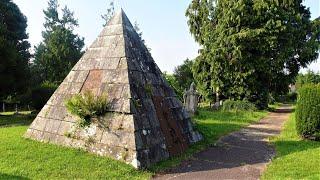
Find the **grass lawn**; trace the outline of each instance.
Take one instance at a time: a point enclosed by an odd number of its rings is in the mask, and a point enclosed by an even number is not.
[[[262,178],[266,180],[269,179],[315,179],[320,180],[320,142],[318,142],[303,140],[297,135],[295,127],[295,120],[294,113],[292,113],[289,120],[286,124],[284,129],[280,135],[272,139],[272,143],[275,145],[277,152],[277,156],[268,167]]]
[[[147,179],[151,177],[154,172],[157,172],[171,166],[176,165],[183,159],[190,157],[190,155],[211,145],[213,145],[218,138],[258,120],[267,114],[267,112],[229,112],[211,111],[202,109],[199,114],[194,119],[197,125],[197,129],[204,135],[204,140],[190,147],[188,151],[181,156],[160,163],[146,171],[138,171],[128,165],[105,157],[99,157],[82,151],[49,144],[45,144],[25,139],[22,137],[27,129],[27,125],[32,121],[32,117],[25,115],[14,116],[12,115],[0,116],[0,179],[24,178],[41,179],[95,179]]]
[[[11,126],[28,125],[32,122],[35,117],[35,115],[31,115],[30,112],[24,111],[26,112],[18,112],[21,114],[17,115],[14,115],[14,112],[10,112],[0,113],[0,128],[6,126],[6,127]]]

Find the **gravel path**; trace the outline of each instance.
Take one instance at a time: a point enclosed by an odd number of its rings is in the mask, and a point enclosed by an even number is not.
[[[248,180],[253,179],[259,179],[266,166],[275,155],[275,150],[268,142],[268,138],[279,134],[284,123],[289,117],[291,110],[291,106],[284,105],[275,112],[269,113],[269,115],[258,122],[240,130],[223,137],[220,139],[215,147],[211,147],[194,155],[190,159],[183,162],[178,166],[170,170],[165,173],[156,175],[153,179],[181,179],[185,180],[190,179],[195,179],[199,180],[204,179],[244,179]]]

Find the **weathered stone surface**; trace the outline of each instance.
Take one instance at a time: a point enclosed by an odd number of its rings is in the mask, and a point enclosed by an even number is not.
[[[103,156],[109,156],[127,163],[137,168],[143,168],[170,157],[181,153],[192,143],[200,140],[201,136],[193,129],[189,114],[183,109],[182,104],[176,97],[174,91],[164,79],[161,72],[125,14],[120,11],[109,23],[60,85],[26,132],[25,136],[32,139],[76,148],[81,148],[93,153]],[[77,124],[80,118],[68,113],[64,104],[66,100],[75,94],[83,93],[90,90],[95,95],[106,94],[110,106],[107,113],[100,117],[93,117],[91,125],[85,128],[79,128]]]
[[[44,129],[46,125],[47,119],[43,118],[38,116],[37,118],[36,116],[36,118],[30,127],[30,129],[32,129],[40,131],[44,131]]]
[[[187,92],[185,89],[184,96],[184,106],[189,113],[194,114],[197,110],[198,102],[198,98],[199,96],[195,88],[195,84],[193,82],[190,86],[189,90]]]

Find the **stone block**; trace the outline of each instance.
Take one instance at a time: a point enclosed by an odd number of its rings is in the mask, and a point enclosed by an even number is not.
[[[44,129],[45,132],[49,132],[54,134],[58,134],[59,129],[61,122],[62,121],[52,119],[48,119]]]
[[[111,35],[109,36],[99,36],[93,43],[90,47],[89,49],[100,48],[106,49],[110,49],[112,50],[116,49],[120,47],[124,47],[125,46],[123,38],[123,35]],[[112,57],[114,56],[109,56]],[[117,57],[116,55],[115,57]]]
[[[123,31],[123,26],[120,24],[116,24],[114,25],[106,26],[103,30],[99,36],[99,37],[108,36],[121,35]]]
[[[62,136],[66,135],[66,133],[70,133],[73,128],[74,124],[74,123],[71,122],[61,121],[61,124],[58,131],[58,134]]]
[[[112,70],[105,70],[107,71],[103,71],[102,80],[101,82],[104,83],[116,84],[117,83],[125,84],[129,84],[128,73],[126,70],[116,70],[118,71]]]
[[[104,94],[107,95],[108,99],[118,99],[122,98],[123,94],[122,92],[125,85],[123,84],[115,84],[103,83],[101,86],[101,90],[100,94]]]
[[[122,59],[117,57],[115,58],[103,58],[97,59],[95,65],[94,69],[109,70],[113,70],[117,69],[120,62],[120,59]]]
[[[72,70],[65,79],[64,82],[73,83],[71,82],[79,83],[83,83],[86,79],[89,73],[89,70]]]
[[[123,131],[119,130],[121,131],[105,131],[103,134],[101,141],[101,143],[111,147],[122,147],[134,150],[135,148],[135,135],[132,133],[127,132]]]
[[[36,130],[43,131],[45,127],[47,120],[48,119],[43,118],[38,116],[38,118],[37,116],[31,125],[30,128]]]

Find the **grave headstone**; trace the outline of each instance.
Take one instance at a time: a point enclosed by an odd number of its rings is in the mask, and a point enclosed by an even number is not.
[[[184,94],[184,106],[189,113],[193,115],[194,114],[196,113],[198,105],[198,101],[199,97],[198,92],[197,94],[195,83],[192,83],[190,86],[189,90],[185,91]]]

